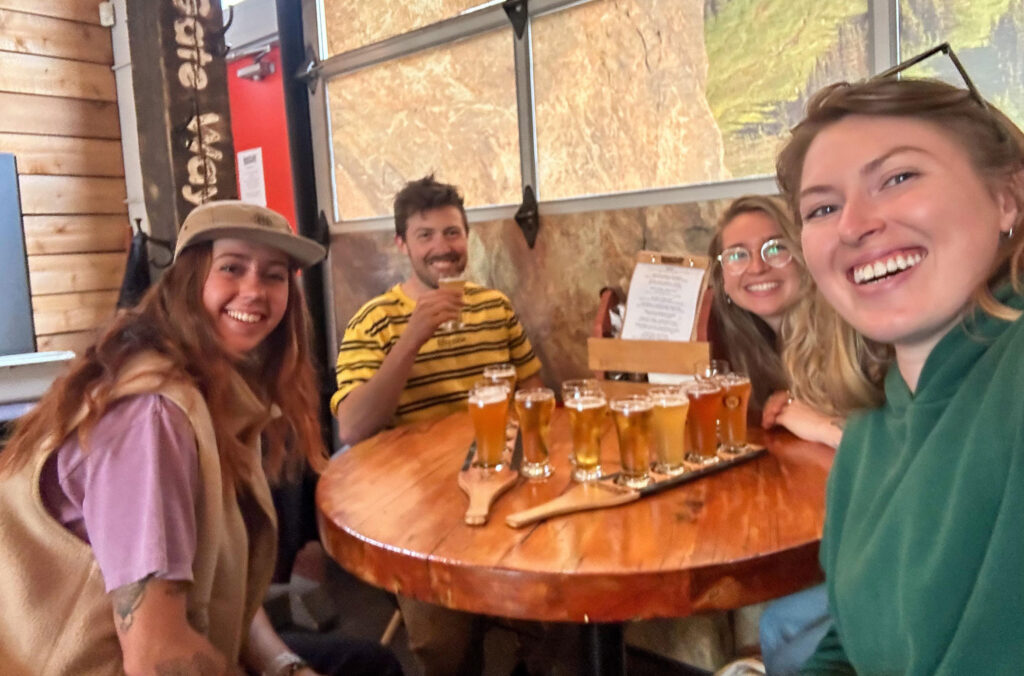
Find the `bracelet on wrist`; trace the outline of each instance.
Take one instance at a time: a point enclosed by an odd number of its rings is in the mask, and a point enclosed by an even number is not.
[[[292,676],[301,670],[308,667],[308,664],[299,656],[291,652],[283,652],[275,657],[264,671],[264,676]]]

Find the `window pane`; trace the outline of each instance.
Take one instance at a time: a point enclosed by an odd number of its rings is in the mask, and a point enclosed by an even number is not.
[[[867,72],[867,2],[843,0],[719,0],[715,2],[595,1],[533,20],[533,53],[540,194],[545,200],[601,193],[680,185],[772,173],[778,142],[801,116],[807,95],[833,80],[863,77]]]
[[[1019,126],[1024,126],[1024,3],[1005,0],[986,2],[965,0],[900,0],[900,51],[902,60],[943,42],[949,42],[983,96],[1003,111]],[[947,57],[939,55],[923,62],[907,72],[907,76],[936,77],[962,87],[962,81]]]
[[[521,180],[515,88],[513,31],[504,29],[378,65],[329,81],[328,91],[337,198],[342,220],[391,214],[392,197],[404,183],[435,171],[438,179],[459,186],[469,207],[521,202]]]
[[[482,0],[323,0],[326,37],[329,57],[423,27],[458,15],[483,4]]]

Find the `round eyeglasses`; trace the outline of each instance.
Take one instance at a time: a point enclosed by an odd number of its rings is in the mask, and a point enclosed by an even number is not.
[[[725,272],[731,275],[740,275],[746,271],[752,261],[752,254],[745,246],[737,245],[724,250],[717,257]],[[792,261],[792,253],[784,240],[780,238],[773,238],[764,242],[760,248],[760,257],[768,265],[774,268],[781,268],[788,264]]]

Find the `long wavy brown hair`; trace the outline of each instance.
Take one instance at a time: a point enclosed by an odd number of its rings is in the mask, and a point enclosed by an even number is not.
[[[973,291],[971,303],[994,317],[1014,321],[1020,313],[996,301],[993,290],[1009,281],[1018,293],[1023,293],[1024,233],[1024,133],[994,106],[982,104],[967,91],[933,79],[883,79],[829,85],[815,94],[808,104],[806,118],[792,130],[792,136],[777,158],[777,179],[800,227],[799,198],[803,165],[808,149],[820,131],[849,115],[889,116],[918,119],[936,126],[964,148],[976,172],[992,188],[1000,184],[1009,187],[1020,213],[1010,236],[1004,238],[986,281]],[[823,302],[800,308],[793,318],[794,340],[786,342],[784,357],[795,394],[809,403],[832,408],[842,415],[858,408],[878,406],[883,400],[882,380],[893,358],[891,346],[875,343],[862,336]]]
[[[788,389],[788,379],[781,357],[781,347],[785,330],[785,319],[779,335],[759,316],[731,302],[724,290],[724,273],[717,257],[722,251],[723,232],[735,218],[745,213],[758,212],[764,214],[778,225],[787,242],[798,232],[783,203],[777,198],[759,195],[747,195],[733,200],[718,219],[716,232],[709,245],[708,255],[712,259],[711,278],[712,301],[709,331],[715,356],[727,359],[735,369],[750,376],[752,387],[751,406],[758,411],[773,391]],[[812,285],[801,262],[798,258],[794,263],[800,267],[801,294],[806,294]]]
[[[50,438],[63,439],[76,430],[86,450],[90,431],[112,404],[113,387],[126,363],[140,353],[157,353],[170,363],[166,379],[183,378],[202,393],[214,424],[225,487],[237,486],[249,453],[242,440],[233,436],[224,425],[232,409],[232,372],[240,374],[256,395],[268,405],[276,404],[283,413],[264,427],[264,467],[272,481],[304,455],[314,469],[322,470],[327,460],[318,422],[319,403],[309,348],[310,320],[294,268],[291,273],[287,308],[281,321],[259,348],[241,361],[232,358],[223,348],[202,302],[202,291],[211,266],[211,242],[187,247],[134,309],[127,310],[115,318],[91,347],[73,361],[67,374],[57,381],[30,412],[20,419],[0,459],[0,475],[23,466]],[[88,414],[74,431],[73,418],[84,403]]]

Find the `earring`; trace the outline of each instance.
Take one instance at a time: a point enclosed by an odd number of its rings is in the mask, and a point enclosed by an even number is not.
[[[725,296],[728,304],[733,304],[732,298],[729,296],[727,295]]]

